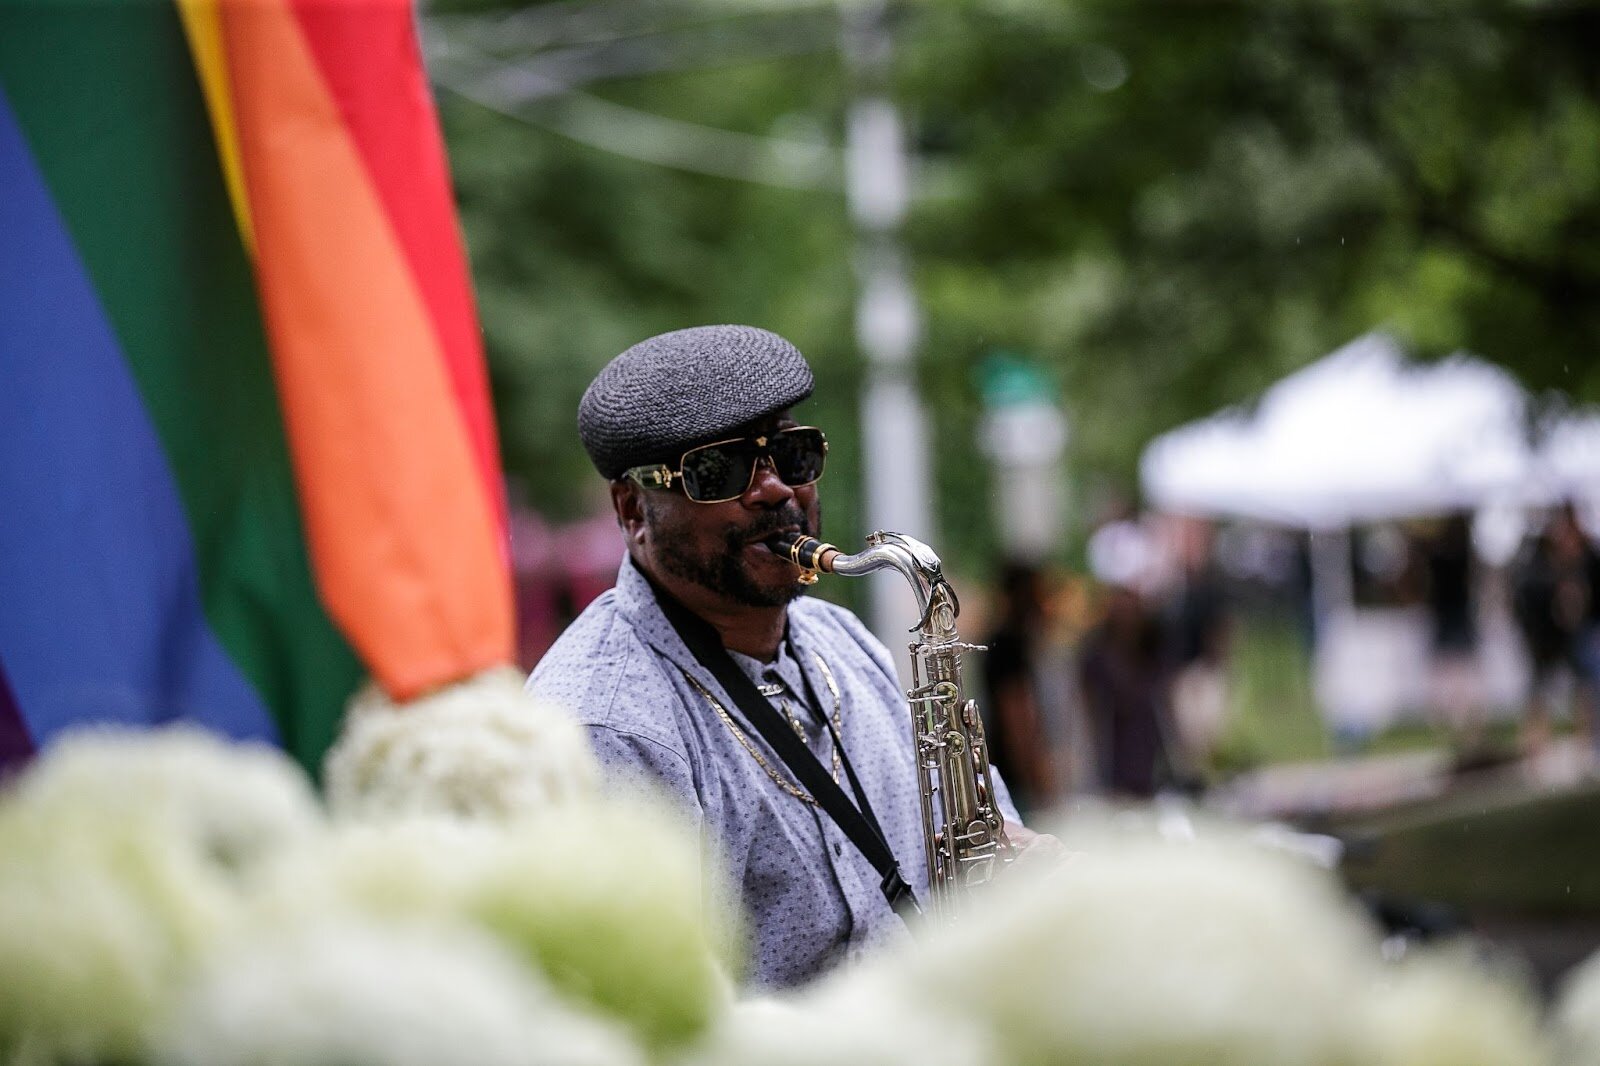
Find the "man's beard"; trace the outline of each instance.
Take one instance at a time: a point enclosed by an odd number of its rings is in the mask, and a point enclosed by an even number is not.
[[[651,513],[647,506],[647,518],[651,523],[657,563],[670,575],[699,586],[740,605],[754,607],[781,607],[800,596],[804,589],[797,579],[771,588],[755,583],[741,565],[742,550],[753,540],[795,525],[806,535],[816,535],[802,510],[792,502],[779,510],[764,512],[749,525],[731,526],[724,530],[722,548],[709,557],[696,556],[688,549],[692,542],[684,526],[662,520],[660,512]]]

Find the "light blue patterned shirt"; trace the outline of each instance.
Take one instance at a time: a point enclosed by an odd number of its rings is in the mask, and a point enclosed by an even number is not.
[[[878,873],[825,813],[786,790],[771,774],[797,789],[792,776],[713,678],[694,658],[660,610],[649,583],[626,558],[615,586],[590,605],[548,652],[527,682],[530,692],[568,707],[585,726],[602,765],[616,783],[645,779],[675,795],[721,853],[740,891],[755,940],[749,978],[754,986],[773,988],[801,984],[844,960],[907,935],[905,925],[884,900]],[[887,651],[848,610],[805,596],[788,607],[788,638],[772,665],[736,654],[733,660],[797,722],[823,766],[833,768],[832,740],[820,717],[838,715],[844,746],[908,883],[923,901],[928,890],[914,758],[904,694]],[[1005,817],[1018,820],[1004,785],[995,779]],[[824,708],[810,707],[801,670]],[[701,687],[720,704],[730,720],[724,722]],[[840,774],[841,786],[853,798],[847,778]]]

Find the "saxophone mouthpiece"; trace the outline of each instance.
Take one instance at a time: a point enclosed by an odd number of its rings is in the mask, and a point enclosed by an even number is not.
[[[802,580],[809,584],[819,571],[831,572],[833,560],[840,553],[837,548],[816,538],[793,532],[784,532],[767,539],[766,543],[775,553],[788,559],[802,571]],[[811,581],[805,581],[808,574]]]

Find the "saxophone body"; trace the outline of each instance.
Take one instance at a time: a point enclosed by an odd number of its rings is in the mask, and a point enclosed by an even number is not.
[[[778,553],[791,559],[813,581],[818,571],[858,577],[883,569],[895,570],[908,580],[922,615],[909,645],[912,683],[906,694],[915,750],[931,911],[947,919],[960,913],[973,891],[990,880],[1014,856],[996,800],[982,721],[976,701],[964,695],[961,656],[964,651],[986,649],[961,641],[955,625],[960,603],[944,575],[939,557],[926,544],[899,533],[875,532],[868,536],[866,550],[850,556],[816,539],[788,533],[769,542]]]

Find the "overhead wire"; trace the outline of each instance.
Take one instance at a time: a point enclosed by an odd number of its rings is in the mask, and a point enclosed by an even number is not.
[[[638,6],[605,0],[567,1],[508,16],[425,16],[423,37],[430,75],[440,87],[492,111],[604,151],[679,170],[784,188],[836,191],[842,188],[842,150],[827,141],[745,133],[669,117],[602,98],[579,88],[598,81],[819,52],[838,47],[834,33],[821,34],[814,18],[808,32],[776,34],[767,26],[730,33],[724,22],[703,23],[685,30],[681,25],[611,25],[608,37],[592,17],[597,12],[627,12],[700,11],[704,6],[637,0]],[[568,29],[581,24],[585,42],[527,56],[529,40],[559,40],[550,21],[540,26],[522,22],[516,32],[508,31],[508,20],[560,8]],[[509,45],[513,55],[494,54]]]

